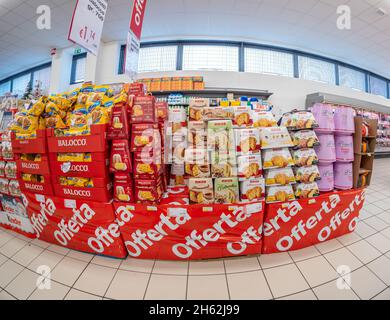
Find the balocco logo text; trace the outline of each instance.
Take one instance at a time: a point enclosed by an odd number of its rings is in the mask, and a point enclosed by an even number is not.
[[[89,166],[87,165],[72,165],[70,171],[75,172],[88,172],[89,170]]]
[[[77,146],[79,147],[86,146],[87,144],[87,140],[85,139],[73,139],[71,140],[58,140],[58,146],[61,147],[73,147]]]
[[[33,169],[38,170],[40,167],[38,163],[30,163],[22,162],[22,168],[27,169]]]
[[[76,190],[65,188],[64,187],[63,191],[65,195],[77,196],[84,197],[91,197],[91,192],[88,190]]]
[[[25,188],[33,191],[43,191],[44,189],[43,185],[34,184],[26,183],[25,184]]]

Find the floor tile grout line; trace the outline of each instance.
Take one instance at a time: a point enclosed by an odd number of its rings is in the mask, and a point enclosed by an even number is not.
[[[290,257],[294,262],[295,267],[298,269],[301,275],[304,279],[312,292],[316,298],[318,300],[319,300],[318,297],[312,288],[312,287],[309,282],[306,278],[303,273],[300,269],[297,263],[295,263],[295,262],[292,258],[289,252],[288,253],[288,254]]]
[[[90,264],[90,261],[84,268],[82,272],[81,272],[73,283],[71,287],[69,288],[71,288],[68,292],[66,296],[64,298],[65,300],[71,290],[73,289],[81,291],[81,290],[78,289],[74,287],[80,278],[86,270]],[[90,292],[89,294],[91,294]]]
[[[117,274],[120,269],[119,270],[119,265],[115,272],[108,286],[107,287],[105,292],[103,296],[103,299],[106,298],[106,295],[112,284]]]
[[[360,299],[358,300],[362,300],[360,296],[357,293],[345,280],[342,275],[340,275],[338,271],[333,265],[327,258],[324,254],[323,257],[327,262],[328,262],[338,275],[338,278],[337,277],[336,281],[339,279],[343,279],[342,280],[347,287],[354,292],[354,294]],[[343,276],[351,275],[352,273],[353,272],[357,270],[357,269],[353,271]],[[332,281],[334,281],[333,279]]]
[[[388,290],[389,288],[390,290],[390,286],[386,286],[388,287],[386,288],[385,289],[381,291],[370,299],[371,300],[375,299],[377,297],[381,294]]]
[[[151,278],[153,274],[153,272],[156,262],[156,261],[155,259],[149,276],[148,280],[142,300],[145,300],[147,292]]]
[[[271,291],[271,287],[265,273],[265,270],[263,269],[259,259],[259,257],[257,257],[258,264],[259,264],[263,275],[266,282],[269,290],[271,294],[273,301],[275,298],[275,297],[272,290]]]
[[[226,284],[228,295],[228,300],[231,300],[230,288],[229,287],[228,278],[226,272],[226,268],[225,261],[223,258],[223,263],[225,274],[224,272]]]

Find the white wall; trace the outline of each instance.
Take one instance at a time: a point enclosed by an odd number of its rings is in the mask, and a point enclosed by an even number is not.
[[[278,115],[296,108],[301,109],[305,107],[306,97],[309,94],[321,92],[353,98],[383,105],[390,107],[390,100],[381,97],[339,86],[332,86],[317,82],[293,78],[251,73],[225,72],[211,71],[176,71],[172,72],[168,72],[148,73],[140,74],[138,78],[145,78],[169,76],[204,76],[206,87],[214,88],[250,89],[257,90],[267,90],[274,93],[270,100],[275,107],[275,113]],[[88,54],[87,58],[86,79],[97,84],[104,84],[129,82],[129,79],[124,75],[118,75],[118,70],[121,42],[111,42],[109,43],[101,43],[98,57]],[[53,63],[63,68],[56,67],[52,72],[52,88],[59,88],[60,90],[51,92],[62,92],[70,89],[68,84],[68,88],[64,88],[63,81],[69,81],[70,74],[66,68],[66,64],[69,63],[69,58],[66,54],[63,58],[64,62],[60,63],[57,56],[53,57]],[[61,75],[61,85],[54,85],[53,82],[57,81],[59,69],[66,74]]]

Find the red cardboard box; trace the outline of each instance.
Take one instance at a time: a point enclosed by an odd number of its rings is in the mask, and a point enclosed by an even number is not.
[[[124,202],[134,202],[133,186],[133,182],[132,179],[129,174],[123,173],[116,173],[114,179],[114,199],[115,201]]]
[[[15,133],[11,132],[11,138],[13,153],[25,153],[38,154],[42,154],[47,152],[46,131],[47,130],[37,130],[36,133],[37,133],[37,137],[33,139],[29,139],[21,140],[16,139]]]
[[[136,82],[137,83],[128,83],[124,85],[124,91],[129,95],[141,96],[145,96],[147,92],[147,89],[144,83],[140,83]]]
[[[136,179],[135,182],[135,191],[134,198],[135,196],[135,201],[139,203],[147,203],[151,204],[158,203],[161,199],[163,191],[162,190],[162,182],[160,177],[156,178],[158,179],[150,180],[142,180]]]
[[[115,220],[115,216],[112,204],[77,200],[70,200],[68,198],[49,197],[26,192],[27,212],[37,237],[41,240],[50,243],[59,245],[67,248],[90,253],[119,258],[125,258],[127,254],[120,232],[119,227]]]
[[[64,186],[60,184],[60,175],[53,178],[54,195],[66,198],[92,201],[101,202],[110,202],[112,199],[112,185],[110,181],[105,178],[93,178],[93,184],[94,186],[90,188],[84,187]]]
[[[152,179],[158,177],[162,172],[162,165],[161,152],[158,150],[149,149],[151,150],[145,150],[142,152],[134,152],[133,156],[134,158],[133,172],[136,179]]]
[[[141,151],[145,148],[156,148],[161,149],[161,137],[158,124],[133,124],[132,129],[131,142],[130,151]]]
[[[145,96],[143,97],[139,96],[134,98],[130,116],[131,123],[153,123],[157,122],[156,112],[155,105],[155,97],[151,96]]]
[[[54,133],[54,129],[47,129],[47,133],[48,147],[50,153],[70,153],[93,152],[104,152],[108,149],[107,140],[107,125],[91,125],[91,134],[83,136],[63,137],[56,137]]]
[[[20,157],[16,160],[17,168],[18,172],[21,172],[31,174],[46,175],[50,175],[50,168],[49,161],[47,155],[43,154],[42,154],[41,158],[42,157],[41,161],[35,161],[21,160]]]
[[[34,182],[27,182],[22,180],[20,176],[18,179],[21,191],[47,195],[54,195],[54,192],[51,177],[49,176],[44,176],[44,183]]]
[[[51,172],[53,175],[75,177],[82,177],[91,178],[96,177],[105,178],[107,181],[109,177],[108,167],[109,165],[109,156],[107,152],[101,152],[99,153],[91,153],[91,162],[61,162],[57,160],[57,153],[50,153],[49,155]]]

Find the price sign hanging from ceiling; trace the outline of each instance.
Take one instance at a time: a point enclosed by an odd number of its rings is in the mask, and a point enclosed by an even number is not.
[[[125,59],[125,74],[133,80],[135,80],[138,72],[138,65],[141,35],[147,0],[134,0],[129,30],[127,36],[126,50]]]
[[[108,5],[106,0],[78,0],[76,4],[71,23],[68,38],[72,42],[76,43],[95,55],[97,55],[99,48],[103,27]]]

